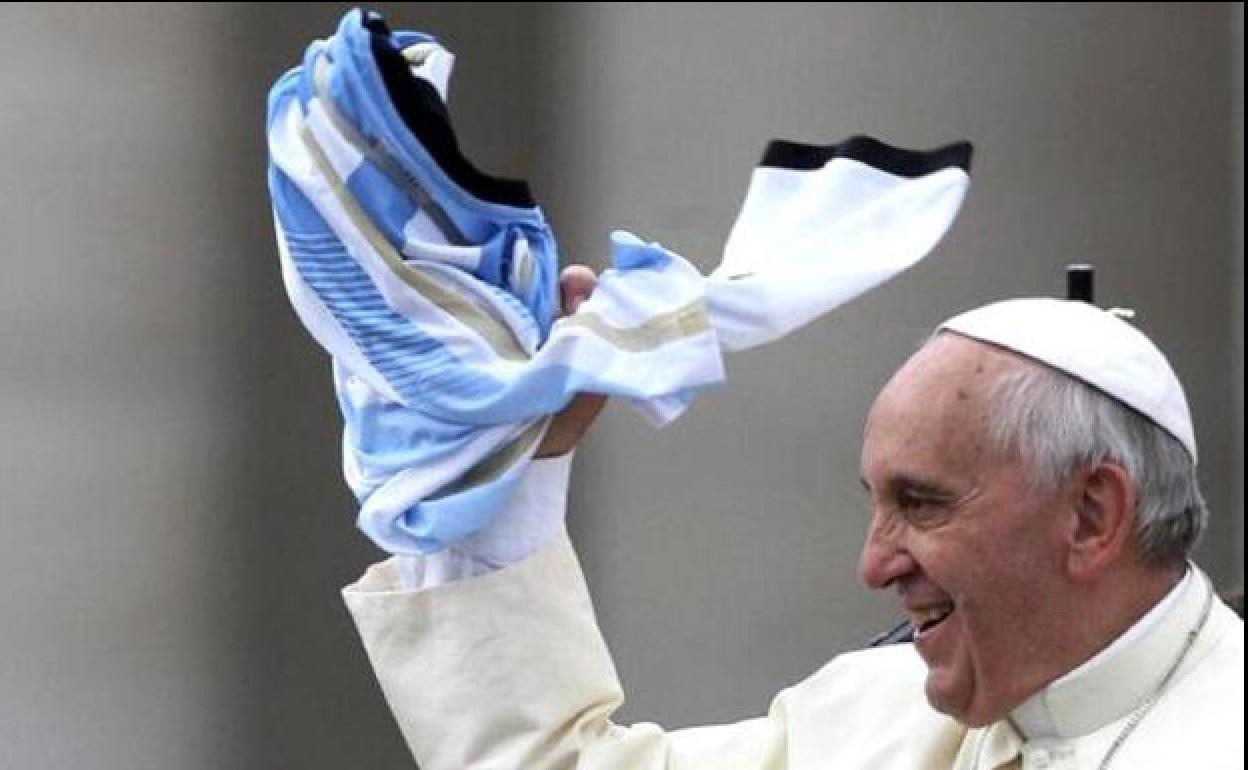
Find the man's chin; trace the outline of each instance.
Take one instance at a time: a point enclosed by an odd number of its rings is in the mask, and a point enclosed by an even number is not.
[[[925,683],[925,694],[929,704],[935,711],[946,715],[968,727],[982,727],[997,721],[1002,715],[986,713],[984,709],[976,708],[972,691],[967,685],[958,683],[952,673],[941,668],[930,668]]]
[[[961,716],[965,709],[964,699],[957,697],[956,691],[950,687],[948,682],[942,680],[948,677],[946,673],[935,669],[930,669],[925,684],[925,695],[930,706],[936,711],[961,721]]]
[[[929,704],[934,710],[952,718],[961,724],[969,728],[983,727],[995,723],[1004,717],[1005,713],[998,709],[987,709],[974,702],[974,697],[965,687],[959,688],[942,676],[947,676],[947,672],[931,670],[925,684],[925,694]]]

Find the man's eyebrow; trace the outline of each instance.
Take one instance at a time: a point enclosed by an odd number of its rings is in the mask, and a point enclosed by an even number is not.
[[[952,491],[940,483],[932,480],[913,475],[902,473],[890,477],[887,481],[887,488],[895,495],[902,491],[911,494],[934,498],[946,498],[954,496]]]
[[[900,473],[887,478],[883,486],[893,494],[903,490],[910,493],[934,497],[947,497],[952,496],[952,491],[938,482],[906,473]],[[872,492],[872,487],[865,477],[860,476],[859,481],[863,489],[868,493]]]

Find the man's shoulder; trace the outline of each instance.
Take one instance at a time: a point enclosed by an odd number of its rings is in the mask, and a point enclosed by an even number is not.
[[[911,644],[897,644],[845,653],[834,658],[799,686],[817,692],[837,693],[844,692],[857,699],[890,702],[898,700],[912,701],[916,698],[923,707],[927,708],[924,689],[927,668]]]
[[[1230,609],[1215,603],[1207,635],[1195,644],[1189,661],[1179,672],[1172,685],[1147,714],[1119,753],[1125,766],[1176,767],[1186,764],[1209,768],[1241,768],[1244,760],[1244,642],[1243,623]],[[1123,729],[1116,724],[1105,733],[1116,737]]]
[[[1198,642],[1193,649],[1190,662],[1180,670],[1174,691],[1191,695],[1194,699],[1216,705],[1216,710],[1221,714],[1230,714],[1241,725],[1244,706],[1244,622],[1220,602],[1215,605],[1208,623],[1208,640],[1203,644]]]
[[[911,644],[899,644],[847,653],[836,657],[809,678],[785,692],[786,706],[792,728],[795,748],[806,743],[805,738],[828,734],[830,724],[836,726],[838,750],[858,758],[874,757],[877,763],[866,766],[909,766],[901,759],[914,755],[916,767],[920,758],[944,757],[951,763],[965,734],[965,728],[950,718],[933,710],[925,697],[926,667]]]
[[[1174,689],[1178,691],[1190,691],[1220,704],[1223,708],[1235,704],[1242,713],[1244,696],[1244,636],[1243,621],[1220,601],[1214,605],[1204,636],[1194,645],[1188,662],[1179,671]]]
[[[865,723],[885,723],[896,719],[902,714],[918,719],[946,719],[928,706],[924,691],[926,668],[911,644],[901,644],[840,654],[807,679],[789,690],[793,701],[803,712],[833,712],[853,715],[853,720]]]

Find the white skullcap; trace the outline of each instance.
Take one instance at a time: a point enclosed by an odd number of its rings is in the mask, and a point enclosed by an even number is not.
[[[993,303],[955,316],[938,327],[984,342],[994,344],[1049,365],[1113,397],[1154,421],[1178,440],[1196,461],[1197,451],[1192,420],[1182,386],[1164,355],[1143,333],[1111,313],[1085,302],[1040,298],[1020,298]]]

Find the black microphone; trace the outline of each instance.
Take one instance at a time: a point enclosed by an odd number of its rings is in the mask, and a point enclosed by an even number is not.
[[[1085,302],[1094,305],[1094,267],[1089,264],[1071,264],[1066,267],[1067,281],[1067,299]]]

